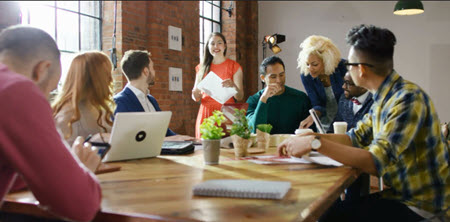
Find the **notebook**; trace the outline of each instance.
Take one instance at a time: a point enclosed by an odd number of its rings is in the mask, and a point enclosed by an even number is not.
[[[195,149],[194,143],[191,141],[164,141],[162,145],[161,155],[181,155],[193,153]]]
[[[291,186],[291,182],[281,181],[272,181],[254,180],[232,179],[221,179],[217,180],[209,180],[196,185],[193,188],[193,194],[200,196],[210,196],[227,197],[244,198],[267,199],[282,199],[289,190]]]
[[[114,123],[112,128],[110,140],[111,148],[103,160],[103,162],[117,161],[142,158],[154,157],[160,155],[163,142],[165,137],[172,113],[169,111],[162,111],[158,112],[129,112],[117,113],[115,117]]]

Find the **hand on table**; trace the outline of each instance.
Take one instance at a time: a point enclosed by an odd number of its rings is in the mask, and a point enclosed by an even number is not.
[[[196,138],[185,135],[175,135],[173,136],[169,136],[164,138],[164,141],[194,141],[195,139]]]
[[[290,156],[299,157],[299,158],[306,154],[308,154],[311,150],[311,142],[314,138],[314,136],[312,133],[309,133],[299,136],[292,137],[285,140],[280,144],[278,145],[277,149],[279,156]]]
[[[84,138],[80,136],[78,137],[77,137],[72,146],[72,149],[74,153],[78,158],[90,171],[94,173],[101,162],[100,156],[96,153],[98,152],[91,149],[91,144],[89,143],[84,143]]]

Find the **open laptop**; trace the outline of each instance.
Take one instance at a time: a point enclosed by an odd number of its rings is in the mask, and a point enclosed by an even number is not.
[[[320,120],[320,119],[316,113],[314,109],[310,109],[309,111],[311,115],[312,116],[315,123],[317,130],[318,128],[319,133],[323,134],[327,134],[326,133],[322,124]]]
[[[169,111],[163,111],[159,112],[131,112],[117,113],[114,122],[109,143],[111,144],[111,148],[102,161],[107,162],[152,157],[160,155],[162,146],[170,120],[172,113]]]

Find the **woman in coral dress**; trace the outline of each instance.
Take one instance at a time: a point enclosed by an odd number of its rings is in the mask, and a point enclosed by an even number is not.
[[[204,118],[211,116],[214,110],[221,110],[223,105],[208,95],[197,88],[198,83],[207,76],[210,71],[211,71],[218,75],[222,80],[222,87],[232,87],[236,89],[237,93],[224,104],[233,104],[237,100],[243,100],[243,74],[241,66],[236,62],[225,57],[227,47],[225,38],[221,33],[213,32],[208,38],[204,51],[204,57],[201,63],[196,68],[196,77],[194,87],[192,91],[192,99],[197,102],[201,101],[201,103],[196,122],[195,134],[196,138],[200,138],[200,126]]]

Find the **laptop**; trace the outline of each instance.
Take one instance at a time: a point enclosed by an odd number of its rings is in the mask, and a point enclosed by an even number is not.
[[[314,109],[310,109],[309,111],[311,115],[312,116],[317,129],[318,129],[319,133],[323,134],[327,134],[326,133],[322,124],[319,118]]]
[[[111,144],[111,148],[104,158],[103,162],[119,161],[124,160],[153,157],[160,155],[162,146],[170,120],[172,113],[169,111],[162,111],[160,112],[131,112],[117,113],[114,122],[109,143]]]

